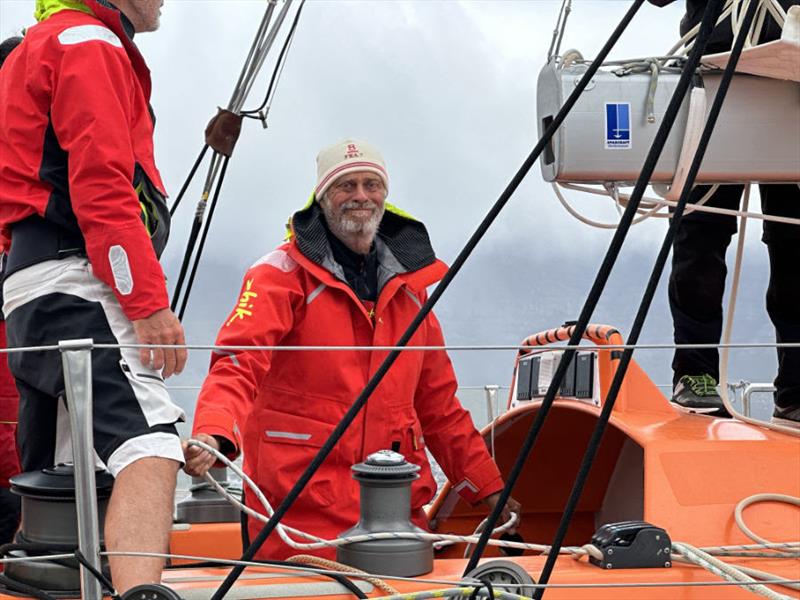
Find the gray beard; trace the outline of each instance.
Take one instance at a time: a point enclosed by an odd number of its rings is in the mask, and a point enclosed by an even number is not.
[[[323,198],[320,205],[329,228],[334,235],[343,241],[356,239],[371,244],[376,235],[385,209],[376,210],[370,218],[366,221],[354,220],[347,217],[346,208],[366,207],[377,208],[375,204],[371,202],[367,203],[349,202],[342,205],[341,212],[334,211],[327,199]]]

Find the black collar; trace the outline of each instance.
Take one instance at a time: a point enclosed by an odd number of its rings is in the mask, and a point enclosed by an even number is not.
[[[377,236],[385,245],[406,272],[415,271],[434,263],[436,259],[427,231],[423,223],[386,210],[382,219]],[[309,206],[295,213],[292,218],[292,226],[299,250],[307,257],[322,266],[331,251],[321,209],[316,201]]]
[[[132,40],[134,39],[135,29],[132,23],[128,17],[115,5],[107,0],[97,0],[99,4],[118,11],[120,13],[121,21],[124,30],[129,39]]]

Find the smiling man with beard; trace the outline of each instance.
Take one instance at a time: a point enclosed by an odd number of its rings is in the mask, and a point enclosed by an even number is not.
[[[236,306],[220,330],[216,344],[230,346],[333,346],[347,349],[324,351],[240,351],[215,353],[197,403],[193,434],[233,458],[243,450],[245,472],[259,484],[274,507],[281,502],[388,354],[383,350],[359,350],[352,347],[393,346],[427,299],[426,290],[443,276],[447,267],[436,258],[423,224],[386,202],[390,180],[380,151],[365,141],[345,140],[321,151],[317,159],[317,184],[310,203],[291,217],[289,241],[256,262],[248,271]],[[456,395],[457,381],[446,351],[404,351],[372,395],[367,404],[283,519],[283,524],[329,539],[358,522],[358,487],[349,468],[380,449],[392,449],[422,468],[412,488],[412,518],[421,527],[428,525],[422,507],[431,501],[437,488],[428,463],[427,447],[466,501],[494,507],[503,484],[498,469]],[[411,340],[410,346],[441,346],[445,344],[437,318],[431,313]],[[185,471],[201,476],[215,461],[209,453],[190,447]],[[297,552],[272,535],[257,556],[281,560]],[[502,516],[520,512],[520,505],[511,498]],[[250,519],[249,534],[254,538],[262,523]],[[246,502],[257,511],[264,510],[249,493]],[[318,555],[334,558],[333,548],[317,551]]]

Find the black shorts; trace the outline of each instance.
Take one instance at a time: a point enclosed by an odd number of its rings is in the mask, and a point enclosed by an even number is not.
[[[96,344],[136,344],[133,326],[124,314],[112,290],[93,275],[87,258],[73,257],[39,263],[9,275],[4,282],[4,309],[9,347],[53,345],[65,340],[92,338]],[[142,365],[137,348],[93,349],[92,354],[93,416],[94,447],[99,461],[115,476],[126,466],[140,458],[158,456],[182,462],[182,452],[174,423],[185,420],[184,412],[172,402],[160,373]],[[9,365],[20,393],[19,427],[17,435],[23,472],[71,461],[71,440],[65,402],[61,352],[53,350],[9,353]]]

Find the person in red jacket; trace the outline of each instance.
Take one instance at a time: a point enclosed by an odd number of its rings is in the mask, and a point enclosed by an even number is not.
[[[161,0],[82,0],[37,0],[37,24],[27,30],[24,41],[9,57],[0,74],[0,229],[11,241],[3,289],[9,346],[23,347],[51,345],[63,340],[91,338],[98,344],[183,344],[183,328],[169,309],[165,279],[157,258],[165,243],[170,222],[161,179],[154,161],[149,71],[132,38],[135,33],[158,29]],[[112,551],[166,552],[171,522],[175,477],[184,457],[174,423],[184,419],[183,411],[171,402],[162,379],[184,368],[186,350],[95,349],[92,354],[94,445],[98,458],[116,479],[105,520],[105,546]],[[12,353],[8,360],[20,394],[18,440],[23,471],[37,470],[70,460],[70,435],[64,400],[64,381],[59,351]],[[115,556],[109,559],[114,582],[120,594],[138,584],[160,581],[163,559]]]
[[[255,263],[246,273],[238,302],[220,330],[217,345],[370,347],[395,345],[426,299],[426,290],[443,276],[447,267],[436,258],[424,225],[385,202],[389,178],[379,150],[364,141],[345,140],[322,151],[317,158],[318,182],[312,201],[290,219],[291,239]],[[283,524],[329,539],[357,523],[359,491],[349,468],[380,449],[392,449],[422,468],[412,488],[412,516],[418,525],[426,527],[423,506],[431,501],[437,489],[426,454],[427,447],[465,500],[495,505],[503,485],[500,473],[465,409],[456,398],[457,381],[445,351],[407,351],[398,358],[364,408],[283,519]],[[194,421],[194,436],[231,456],[244,452],[244,469],[275,507],[281,502],[386,356],[386,350],[353,351],[256,351],[216,352],[199,396]],[[410,346],[443,346],[442,328],[432,313],[412,338]],[[201,475],[215,462],[210,453],[191,447],[186,454],[188,474]],[[298,553],[273,534],[259,552],[259,557],[279,559]],[[521,508],[512,498],[505,509],[504,519]],[[249,519],[249,535],[254,538],[262,523]],[[264,511],[249,493],[246,502],[254,509]],[[317,551],[320,556],[333,558],[333,549]]]
[[[20,498],[9,491],[9,478],[19,473],[20,469],[15,440],[18,408],[18,396],[13,377],[8,368],[7,354],[1,354],[0,359],[0,545],[11,542],[17,530],[20,516]],[[21,36],[13,36],[0,43],[0,70],[8,55],[23,41]],[[2,282],[3,266],[7,241],[0,237],[0,283]],[[0,348],[6,348],[5,321],[0,311]],[[2,289],[0,285],[0,305],[2,305]]]

